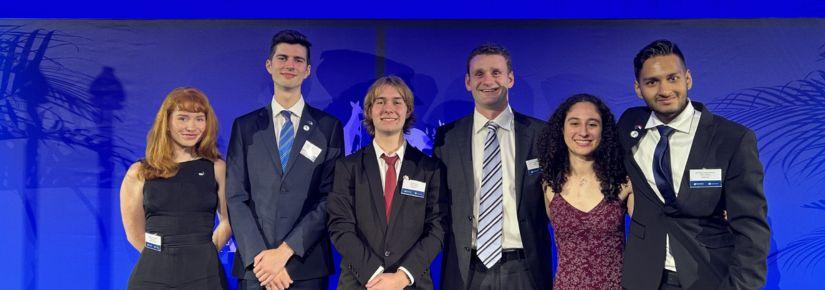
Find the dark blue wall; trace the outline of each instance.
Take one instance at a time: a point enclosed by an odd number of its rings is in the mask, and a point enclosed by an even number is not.
[[[427,150],[436,126],[472,112],[472,101],[463,84],[467,53],[478,44],[494,40],[512,51],[516,82],[510,96],[513,109],[545,120],[564,97],[583,91],[604,97],[617,115],[628,107],[644,104],[633,93],[632,57],[640,47],[657,38],[669,38],[680,44],[695,80],[691,98],[708,104],[716,112],[753,127],[758,134],[762,160],[767,168],[765,184],[774,236],[767,289],[819,289],[825,254],[825,190],[825,131],[825,21],[816,19],[768,19],[760,20],[502,20],[491,21],[283,20],[192,20],[188,21],[88,20],[0,20],[0,226],[6,233],[0,242],[3,289],[122,289],[138,256],[125,239],[119,212],[118,188],[127,164],[143,156],[145,135],[165,94],[179,86],[197,86],[209,95],[220,121],[220,149],[225,150],[232,118],[269,103],[272,94],[271,81],[263,67],[272,33],[285,28],[301,29],[313,42],[312,75],[304,84],[304,96],[310,105],[325,109],[348,123],[346,138],[350,150],[367,142],[355,120],[366,88],[377,76],[393,72],[408,81],[415,93],[418,122],[410,140]],[[232,254],[229,248],[220,254],[227,262]]]

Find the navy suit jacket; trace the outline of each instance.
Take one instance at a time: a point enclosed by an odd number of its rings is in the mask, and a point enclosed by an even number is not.
[[[436,135],[433,156],[442,161],[446,169],[450,212],[448,237],[443,258],[441,289],[468,289],[472,239],[474,190],[472,152],[472,140],[473,114],[438,128]],[[543,121],[514,112],[515,150],[515,182],[518,222],[524,251],[534,285],[538,289],[550,289],[552,285],[552,273],[551,246],[548,228],[548,220],[544,206],[544,195],[540,182],[540,173],[527,173],[526,160],[538,158],[536,145],[539,136],[546,125]]]
[[[296,253],[285,265],[292,279],[299,280],[325,277],[334,271],[326,225],[327,213],[326,209],[327,195],[331,188],[335,162],[343,151],[343,130],[339,119],[308,105],[304,106],[285,173],[282,169],[274,130],[272,109],[270,105],[239,117],[234,121],[227,154],[227,182],[226,191],[229,216],[237,247],[233,270],[234,275],[243,279],[256,279],[253,270],[254,257],[263,250],[275,248],[285,241]],[[320,153],[313,161],[301,154],[301,149],[309,143],[321,149]]]
[[[434,289],[429,267],[443,247],[446,229],[445,220],[447,205],[445,198],[442,173],[438,162],[408,144],[406,148],[392,204],[389,225],[386,218],[384,197],[377,157],[372,144],[338,161],[336,166],[334,186],[329,198],[329,227],[333,242],[342,256],[342,268],[339,289],[362,289],[380,265],[387,271],[395,272],[401,265],[414,276],[415,284],[407,289]],[[424,197],[417,197],[401,194],[403,182],[406,178],[426,183]]]
[[[666,205],[657,197],[640,168],[651,164],[637,164],[633,156],[633,149],[648,130],[643,129],[652,111],[646,107],[629,108],[618,121],[620,140],[623,146],[625,164],[634,188],[635,202],[624,257],[622,285],[627,289],[658,289],[664,267],[666,235],[670,235],[671,247],[682,289],[759,289],[764,286],[766,275],[766,259],[769,248],[770,231],[766,219],[767,206],[763,188],[763,168],[758,156],[755,134],[746,127],[712,114],[701,103],[691,102],[701,114],[675,205]],[[722,169],[722,187],[691,188],[689,171],[693,169]]]

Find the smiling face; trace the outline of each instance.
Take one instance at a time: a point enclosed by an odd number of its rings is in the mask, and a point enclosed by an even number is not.
[[[469,64],[469,70],[465,78],[465,85],[467,90],[472,93],[476,106],[486,109],[493,110],[503,110],[508,105],[508,91],[514,84],[514,75],[512,71],[508,69],[506,60],[502,55],[494,54],[480,54],[472,58]]]
[[[596,106],[590,102],[579,102],[570,107],[565,118],[563,130],[564,140],[569,152],[570,156],[577,156],[589,159],[600,143],[602,130],[602,119]]]
[[[206,116],[203,112],[197,113],[178,110],[176,109],[170,114],[169,132],[176,146],[183,148],[190,148],[195,146],[201,139],[207,125]]]
[[[692,86],[692,79],[691,75],[677,55],[669,54],[670,55],[658,56],[647,59],[643,64],[638,77],[634,85],[637,95],[645,101],[648,107],[652,109],[661,121],[668,123],[684,110],[688,102],[688,91]]]
[[[275,85],[276,89],[286,91],[293,91],[300,88],[303,81],[309,76],[310,70],[310,66],[307,59],[307,48],[299,44],[280,43],[276,45],[275,50],[271,58],[266,61],[266,69],[272,75],[272,79]]]
[[[383,85],[377,89],[377,92],[367,113],[366,118],[371,121],[375,129],[375,135],[381,135],[388,136],[402,133],[406,120],[410,113],[404,100],[398,89],[390,85]]]

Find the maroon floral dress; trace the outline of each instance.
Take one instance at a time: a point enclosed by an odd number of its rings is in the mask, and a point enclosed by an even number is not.
[[[558,250],[558,267],[554,283],[554,290],[579,289],[621,289],[622,252],[624,245],[624,215],[626,210],[621,201],[609,201],[605,198],[589,212],[584,212],[574,207],[558,194],[550,202],[550,219],[554,232],[556,245]]]

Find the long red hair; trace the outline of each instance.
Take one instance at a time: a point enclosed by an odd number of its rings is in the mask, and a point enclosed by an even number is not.
[[[206,126],[200,140],[195,144],[194,153],[196,157],[205,158],[215,160],[221,157],[216,145],[218,132],[216,116],[205,94],[196,88],[188,87],[181,87],[173,90],[167,95],[156,115],[154,123],[147,136],[147,143],[144,162],[142,162],[141,175],[144,179],[167,178],[177,175],[178,165],[174,159],[174,141],[169,130],[171,114],[176,110],[198,113],[204,113],[206,117]]]

